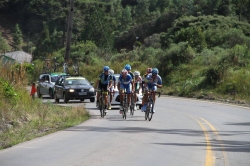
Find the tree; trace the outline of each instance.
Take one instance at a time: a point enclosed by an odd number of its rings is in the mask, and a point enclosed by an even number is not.
[[[242,19],[242,12],[246,10],[247,10],[249,9],[245,6],[249,3],[250,3],[250,0],[232,0],[232,2],[236,7],[238,11],[239,19],[240,22]]]
[[[14,50],[22,50],[22,46],[23,40],[22,32],[18,24],[16,24],[14,31],[13,35],[12,33],[13,41],[12,46]]]
[[[0,53],[3,53],[10,50],[10,46],[8,44],[6,39],[2,37],[2,33],[0,31]]]

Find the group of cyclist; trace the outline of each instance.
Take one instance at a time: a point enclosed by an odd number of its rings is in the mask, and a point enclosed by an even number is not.
[[[162,81],[161,77],[157,68],[148,68],[146,72],[147,73],[142,76],[141,76],[139,71],[135,71],[133,74],[131,71],[131,66],[127,63],[122,70],[118,79],[118,82],[117,87],[119,91],[120,101],[120,114],[123,109],[123,103],[122,103],[125,92],[127,93],[128,103],[129,107],[131,102],[132,104],[132,108],[133,106],[135,111],[136,110],[137,92],[138,94],[141,89],[143,94],[142,105],[142,109],[141,107],[142,112],[146,111],[146,107],[148,95],[148,91],[152,91],[153,93],[153,97],[154,103],[156,100],[155,93],[157,89],[158,88],[162,88]],[[96,82],[95,87],[97,90],[97,101],[96,103],[98,107],[98,105],[100,94],[100,92],[102,92],[104,96],[105,102],[105,112],[108,112],[107,109],[111,109],[111,103],[113,95],[112,93],[113,91],[116,87],[116,79],[114,75],[114,71],[107,66],[103,66],[103,71],[99,76]],[[110,94],[109,100],[108,102],[108,94]],[[131,101],[131,98],[133,98],[133,101]],[[152,111],[155,112],[155,110]]]

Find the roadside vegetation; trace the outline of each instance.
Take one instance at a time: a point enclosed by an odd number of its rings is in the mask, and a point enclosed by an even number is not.
[[[163,94],[176,96],[225,101],[232,101],[233,103],[248,104],[250,92],[250,73],[249,69],[250,53],[250,0],[227,0],[221,1],[205,0],[201,1],[173,0],[100,0],[93,1],[81,0],[75,2],[72,38],[69,67],[73,74],[72,65],[76,60],[80,66],[80,73],[90,81],[95,82],[104,65],[110,66],[116,73],[120,72],[125,64],[130,63],[133,71],[138,70],[143,74],[148,67],[157,67],[163,80]],[[81,108],[62,108],[49,103],[42,103],[37,99],[32,101],[26,90],[20,88],[32,82],[36,82],[45,64],[44,59],[55,58],[59,66],[58,71],[63,71],[62,66],[64,62],[67,20],[69,7],[68,0],[52,1],[30,0],[25,1],[19,0],[14,1],[6,0],[4,4],[0,2],[0,26],[11,31],[11,37],[6,33],[0,33],[0,53],[12,50],[23,50],[33,54],[33,65],[29,64],[15,65],[9,72],[3,71],[0,75],[1,83],[13,88],[13,94],[10,101],[6,96],[9,88],[0,91],[0,103],[4,105],[1,109],[2,113],[0,123],[5,124],[14,124],[7,128],[3,126],[1,137],[5,134],[5,140],[8,140],[8,134],[16,128],[11,126],[19,126],[19,118],[30,119],[23,122],[31,125],[22,125],[28,127],[33,125],[39,136],[47,125],[49,132],[66,127],[72,118],[76,120],[71,125],[88,119],[88,114]],[[57,118],[52,118],[58,113],[63,113],[59,123]],[[5,147],[11,146],[11,144],[0,143],[0,146]],[[46,107],[51,111],[38,112]],[[20,134],[20,140],[24,139],[24,135]],[[20,70],[24,73],[15,73]],[[13,8],[21,10],[8,10]],[[53,67],[53,61],[49,65]],[[3,66],[1,70],[7,70]]]
[[[35,98],[34,101],[29,94],[30,92],[29,88],[27,91],[27,74],[26,69],[16,70],[20,68],[16,66],[10,71],[4,67],[0,68],[0,86],[3,88],[0,88],[0,106],[1,104],[0,113],[0,149],[7,148],[19,143],[26,141],[60,130],[76,125],[89,119],[89,115],[87,111],[82,107],[64,107],[60,106],[50,103],[43,103],[41,99]],[[14,75],[7,75],[11,73]]]

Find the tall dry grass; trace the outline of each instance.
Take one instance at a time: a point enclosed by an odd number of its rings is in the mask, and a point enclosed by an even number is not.
[[[14,66],[10,67],[2,66],[0,68],[0,85],[5,88],[1,88],[0,93],[0,150],[28,140],[45,135],[49,133],[63,129],[80,123],[88,119],[89,115],[85,108],[81,107],[64,107],[56,105],[50,102],[45,103],[40,99],[37,98],[33,99],[30,95],[30,89],[27,89],[27,82],[29,82],[26,71],[22,67],[18,68]]]

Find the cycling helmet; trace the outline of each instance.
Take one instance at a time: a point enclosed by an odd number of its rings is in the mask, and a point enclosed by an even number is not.
[[[128,64],[126,64],[124,68],[127,70],[131,70],[131,66]]]
[[[152,72],[152,68],[148,68],[147,71],[147,73],[151,73]]]
[[[139,71],[135,71],[134,74],[136,76],[140,76],[140,72]]]
[[[104,71],[108,71],[110,69],[109,66],[104,66],[103,69]]]
[[[124,68],[121,72],[122,75],[127,75],[128,73],[129,72],[125,69]]]
[[[155,75],[157,75],[159,72],[157,68],[153,68],[152,70],[152,74]]]
[[[112,75],[114,74],[114,71],[111,69],[109,69],[109,74]]]

